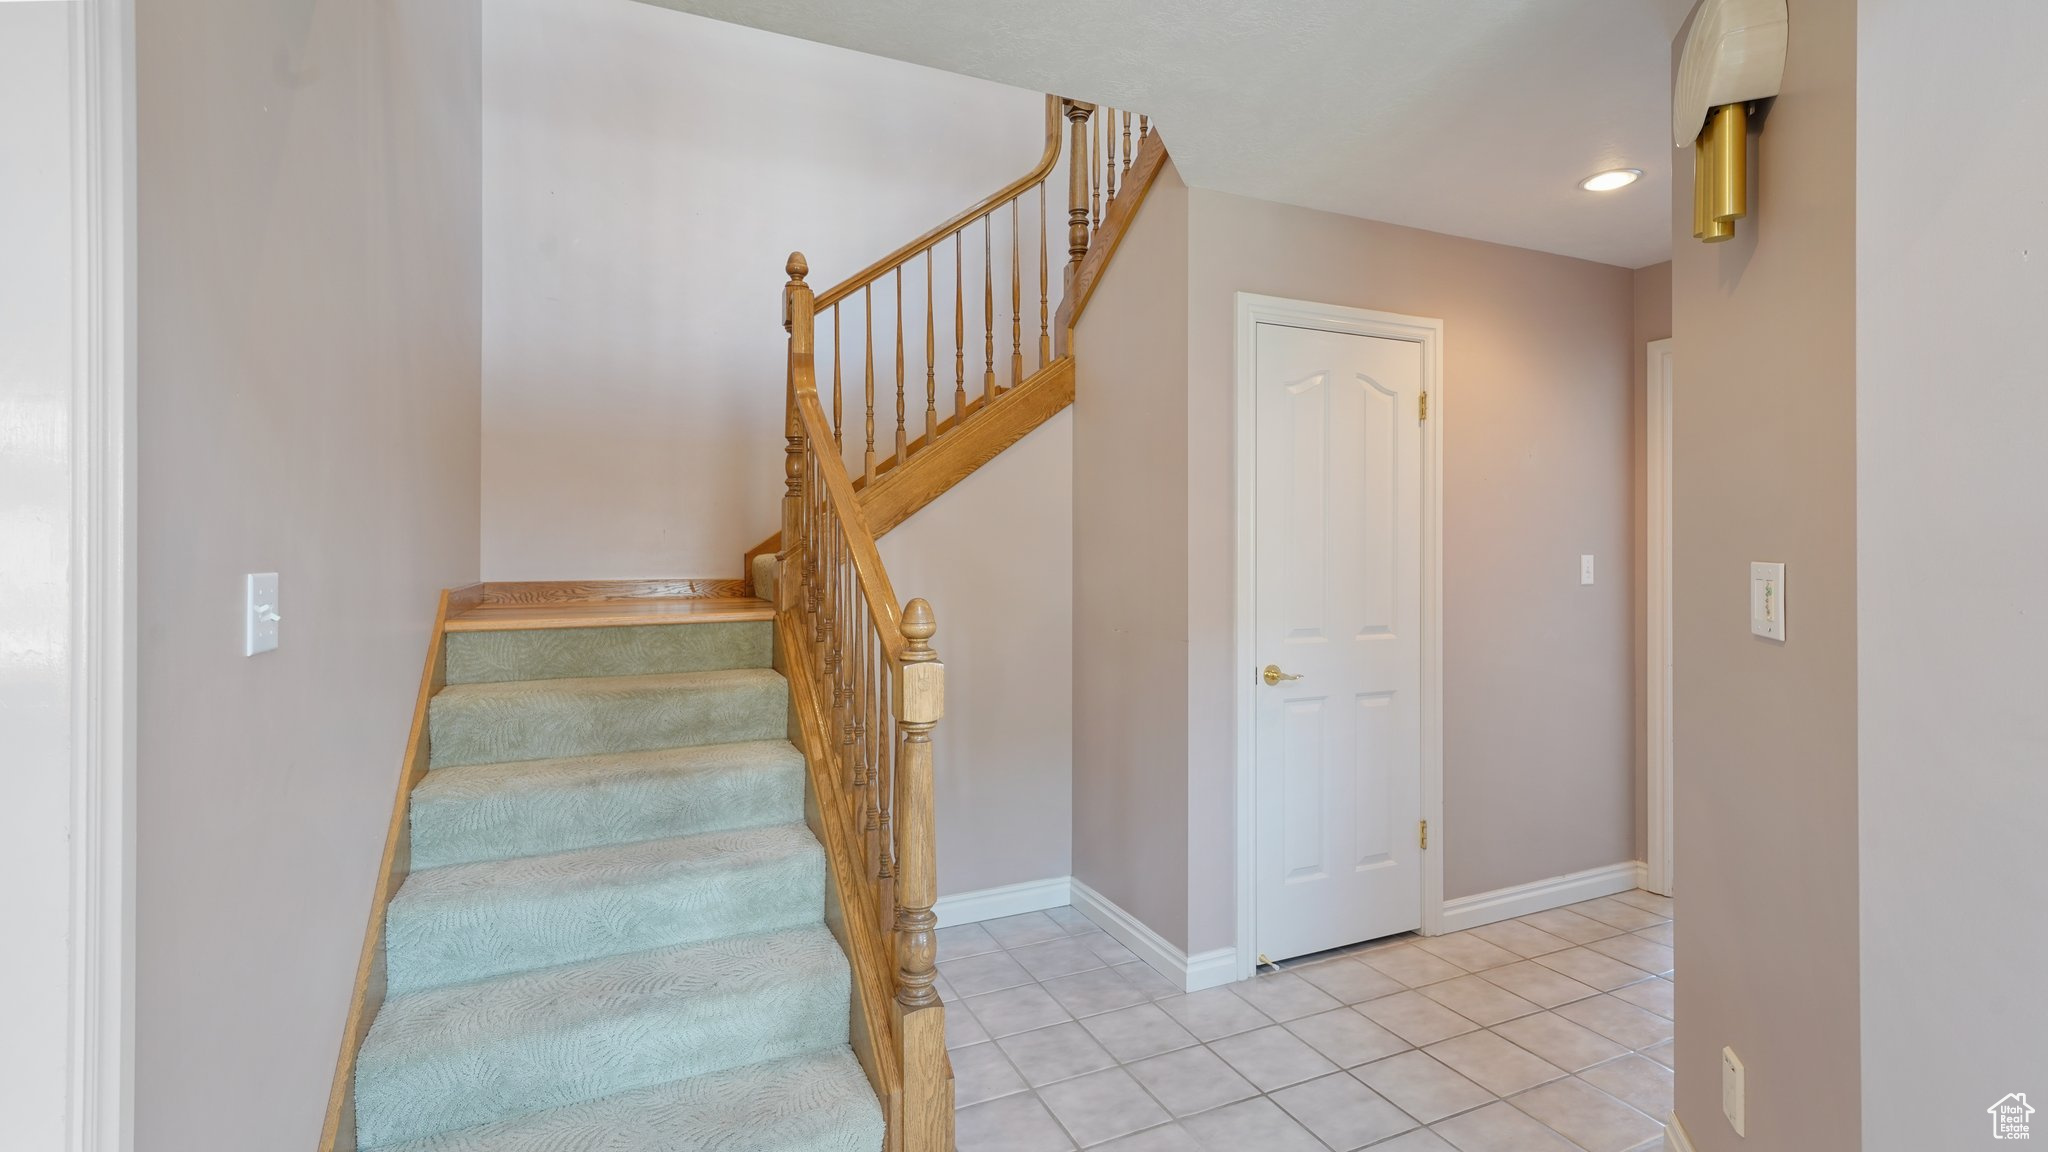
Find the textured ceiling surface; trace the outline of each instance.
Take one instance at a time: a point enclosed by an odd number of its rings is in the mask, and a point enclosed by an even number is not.
[[[650,0],[663,6],[1005,83],[1143,111],[1157,119],[1186,182],[1201,187],[1632,267],[1659,262],[1670,254],[1669,44],[1691,0],[1009,0]],[[1614,167],[1641,167],[1645,179],[1616,193],[1585,194],[1575,184],[1590,173]]]

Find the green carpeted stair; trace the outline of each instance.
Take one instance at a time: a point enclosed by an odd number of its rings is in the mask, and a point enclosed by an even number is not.
[[[884,1136],[880,1106],[848,1044],[850,972],[825,923],[824,853],[804,823],[803,761],[786,739],[787,685],[768,665],[770,624],[752,621],[449,634],[448,686],[429,703],[430,771],[411,796],[411,871],[386,911],[386,997],[357,1059],[357,1146],[411,1152],[547,1152],[570,1148],[626,1152],[878,1152]]]

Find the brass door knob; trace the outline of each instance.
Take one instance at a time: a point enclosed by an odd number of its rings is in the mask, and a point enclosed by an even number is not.
[[[1284,681],[1300,680],[1303,676],[1284,673],[1277,665],[1269,664],[1263,669],[1262,678],[1265,684],[1269,686],[1275,686]]]

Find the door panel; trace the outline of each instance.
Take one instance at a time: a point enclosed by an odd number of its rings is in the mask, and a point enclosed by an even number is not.
[[[1255,689],[1257,951],[1276,960],[1419,927],[1421,910],[1420,762],[1421,344],[1262,323],[1255,328],[1256,449],[1255,638],[1257,659],[1301,678]]]

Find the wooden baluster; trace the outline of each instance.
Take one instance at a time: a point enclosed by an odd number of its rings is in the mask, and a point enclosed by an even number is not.
[[[835,641],[839,664],[839,703],[838,712],[841,734],[840,741],[842,762],[852,770],[849,787],[857,790],[863,781],[858,772],[858,760],[854,754],[854,664],[856,656],[847,641],[851,633],[851,625],[860,611],[860,590],[855,569],[848,554],[851,545],[845,540],[845,527],[842,519],[838,526],[841,539],[840,571],[841,589],[841,609],[836,622],[838,631]]]
[[[1086,103],[1065,101],[1064,110],[1070,125],[1070,141],[1068,153],[1069,183],[1069,263],[1065,279],[1070,281],[1077,272],[1081,261],[1089,246],[1088,195],[1089,166],[1087,162],[1087,119],[1095,106]]]
[[[954,332],[956,339],[956,384],[954,417],[956,424],[966,416],[966,406],[964,356],[964,284],[962,266],[962,232],[955,232],[956,278],[956,304],[954,320]]]
[[[984,403],[993,399],[996,393],[994,319],[995,315],[992,246],[992,213],[984,214],[984,268],[985,290],[984,326],[985,344],[985,365],[983,399]]]
[[[881,801],[878,840],[880,878],[887,883],[893,876],[893,835],[894,783],[896,764],[896,728],[892,707],[894,675],[878,633],[876,639],[876,665],[878,672],[877,714],[883,729],[878,744],[882,777],[877,788],[877,794]]]
[[[872,615],[865,620],[862,641],[863,655],[867,673],[864,683],[865,693],[863,710],[868,719],[864,734],[869,783],[866,831],[869,844],[869,859],[870,875],[879,879],[879,824],[881,767],[877,753],[877,741],[881,731],[880,711],[877,707],[877,688],[880,679],[874,644],[875,635]]]
[[[1020,212],[1017,199],[1011,199],[1012,249],[1011,257],[1012,327],[1011,388],[1023,382],[1023,358],[1021,350],[1021,251]]]
[[[1128,173],[1133,158],[1131,144],[1131,113],[1126,109],[1122,113],[1122,138],[1123,142],[1122,167],[1123,172]]]
[[[786,454],[785,463],[786,487],[782,508],[782,544],[778,558],[776,601],[778,609],[795,608],[798,589],[798,570],[804,562],[802,512],[805,495],[803,463],[807,445],[797,401],[799,376],[814,372],[812,293],[805,281],[807,262],[801,252],[793,252],[786,262],[787,283],[784,304],[784,324],[788,339],[788,366],[785,425]]]
[[[934,313],[935,305],[933,290],[932,249],[926,248],[925,255],[927,276],[926,311],[926,338],[925,353],[927,365],[927,401],[924,446],[928,450],[937,440]]]
[[[894,459],[899,467],[906,462],[907,456],[905,377],[905,360],[902,297],[902,269],[900,265],[895,270],[896,312],[896,430]]]
[[[1140,113],[1139,120],[1140,129],[1139,133],[1141,141],[1150,134],[1149,116]]]
[[[865,483],[873,484],[875,475],[874,423],[874,366],[872,320],[871,285],[863,286],[865,342],[865,388],[866,416],[865,427],[866,441],[863,468]]]
[[[1103,116],[1105,126],[1103,131],[1104,141],[1105,170],[1103,180],[1105,205],[1113,203],[1116,193],[1116,179],[1119,171],[1116,156],[1117,138],[1116,134],[1117,114],[1113,108],[1105,108]]]
[[[1100,226],[1101,210],[1101,183],[1100,166],[1103,115],[1097,114],[1090,117],[1090,152],[1085,162],[1090,176],[1091,192],[1091,232]]]
[[[847,619],[846,648],[850,665],[849,688],[849,734],[847,748],[853,766],[855,811],[858,818],[865,802],[863,792],[868,790],[870,782],[865,752],[866,718],[866,703],[865,683],[868,669],[865,639],[867,608],[859,583],[857,569],[851,569],[850,601],[851,609]]]
[[[1046,183],[1042,178],[1038,185],[1039,218],[1039,273],[1041,334],[1039,340],[1038,367],[1043,370],[1050,357],[1048,272],[1047,203]]]
[[[835,447],[843,449],[843,438],[841,428],[842,401],[840,319],[840,306],[836,303],[832,306],[833,322],[833,359],[832,408],[834,441]]]
[[[943,667],[928,643],[936,628],[929,603],[915,598],[904,609],[901,630],[905,643],[893,688],[893,707],[901,737],[901,753],[894,775],[894,823],[898,844],[894,879],[897,1040],[902,1052],[904,1149],[946,1149],[952,1147],[953,1117],[951,1084],[946,1072],[943,1007],[933,987],[936,951],[934,904],[936,891],[931,730],[943,714]]]

